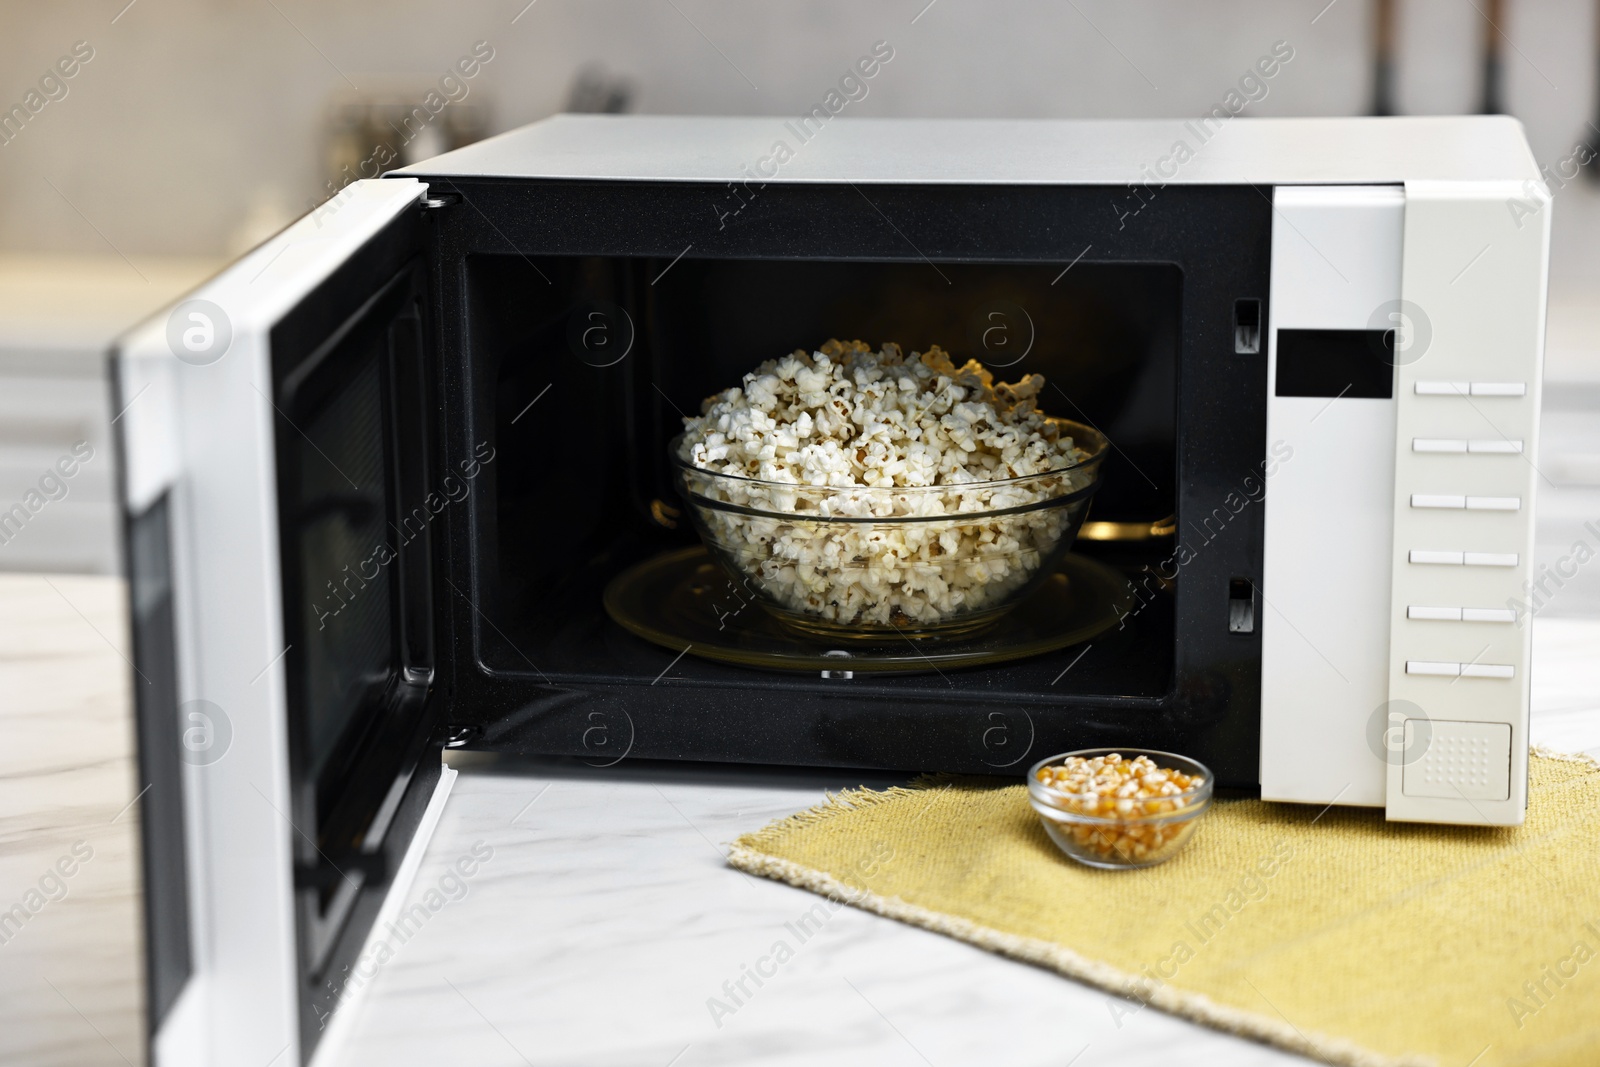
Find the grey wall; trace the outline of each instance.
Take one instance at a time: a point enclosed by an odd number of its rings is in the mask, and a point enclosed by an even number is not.
[[[730,3],[701,0],[534,0],[380,4],[371,0],[70,0],[48,3],[0,0],[0,111],[9,110],[76,41],[88,41],[95,55],[0,153],[0,253],[68,253],[94,257],[95,285],[75,260],[56,257],[49,306],[0,277],[1,333],[73,334],[123,270],[127,288],[151,309],[205,272],[173,266],[172,255],[219,257],[245,248],[301,212],[326,178],[323,119],[331,102],[356,90],[386,89],[417,101],[443,70],[483,39],[496,54],[471,85],[467,103],[488,105],[491,130],[510,128],[560,109],[576,69],[594,60],[636,83],[638,109],[646,112],[796,114],[809,109],[876,40],[889,40],[897,54],[849,114],[885,116],[1187,116],[1210,109],[1276,40],[1288,40],[1297,53],[1246,115],[1361,114],[1368,105],[1370,0],[1053,0]],[[1600,258],[1600,190],[1583,181],[1556,190],[1547,377],[1553,384],[1541,457],[1547,472],[1539,534],[1541,562],[1556,560],[1600,511]],[[1579,137],[1594,137],[1594,0],[1506,0],[1507,98],[1541,162],[1559,164]],[[1476,107],[1484,0],[1400,0],[1399,109],[1410,114],[1471,112]],[[50,381],[30,363],[0,418],[15,430],[37,409],[70,418],[105,401],[85,394],[69,403],[37,390],[92,389],[99,341],[77,341],[89,370],[72,378],[53,342]],[[40,528],[35,559],[12,545],[9,566],[106,570],[113,559],[105,533],[94,561],[61,554],[82,540]],[[0,489],[9,503],[61,449],[54,439],[0,463]],[[1588,575],[1561,598],[1560,612],[1598,610],[1600,575]],[[49,273],[41,256],[11,255],[13,276]],[[109,514],[109,497],[86,486],[75,500]],[[31,359],[37,338],[18,349]]]
[[[323,181],[319,123],[329,100],[354,85],[409,84],[422,88],[480,39],[491,43],[496,56],[472,84],[473,100],[490,103],[492,129],[509,128],[558,110],[575,69],[593,59],[637,82],[639,111],[788,114],[810,107],[873,40],[890,40],[897,56],[853,112],[863,115],[1062,116],[1188,115],[1211,107],[1275,39],[1290,40],[1297,53],[1250,115],[1358,114],[1367,106],[1369,4],[1363,0],[1218,0],[1201,5],[1176,0],[979,3],[973,0],[901,1],[718,4],[702,0],[556,0],[438,3],[286,0],[134,0],[39,4],[0,0],[0,107],[10,108],[75,41],[88,40],[96,55],[0,154],[0,249],[98,252],[216,254],[299,211]],[[1592,1],[1512,0],[1506,22],[1510,108],[1526,123],[1538,158],[1555,162],[1567,153],[1592,109]],[[1484,22],[1472,0],[1412,0],[1403,4],[1401,105],[1409,113],[1469,112],[1477,96],[1476,54]]]

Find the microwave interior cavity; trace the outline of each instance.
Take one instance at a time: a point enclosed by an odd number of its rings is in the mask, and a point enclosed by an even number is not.
[[[1152,525],[1175,512],[1177,336],[1181,275],[1171,264],[1080,265],[1065,275],[1056,264],[682,260],[665,272],[654,259],[482,257],[468,263],[474,364],[493,376],[493,461],[483,471],[484,541],[492,541],[493,577],[479,606],[498,626],[480,631],[479,662],[506,674],[655,678],[655,652],[608,639],[600,594],[622,567],[696,541],[668,468],[668,442],[706,396],[736,383],[761,360],[800,350],[809,353],[829,337],[898,342],[907,353],[940,345],[959,363],[976,357],[1002,381],[1040,373],[1048,382],[1039,407],[1100,428],[1116,443],[1090,511],[1095,521]],[[1136,674],[1063,680],[1065,691],[1156,694],[1170,669],[1171,644],[1163,641]],[[1023,694],[1038,664],[997,684]],[[912,685],[945,685],[933,670]]]
[[[441,552],[439,654],[452,734],[470,748],[604,760],[613,756],[995,772],[1016,752],[1111,742],[1203,750],[1224,783],[1254,785],[1257,748],[1250,717],[1233,713],[1257,700],[1260,645],[1253,619],[1261,549],[1260,506],[1216,514],[1215,504],[1262,474],[1265,366],[1249,344],[1265,317],[1271,204],[1249,187],[1172,188],[1132,218],[1116,209],[1116,189],[1036,188],[774,186],[721,231],[700,219],[709,190],[690,184],[483,182],[440,186],[443,208],[429,212],[440,328],[437,469],[461,497],[429,525]],[[698,543],[669,464],[668,444],[705,400],[766,360],[817,348],[832,337],[980,360],[1000,382],[1042,374],[1041,411],[1091,426],[1110,439],[1102,478],[1071,556],[1115,574],[1123,592],[1102,595],[1115,624],[1063,644],[1029,631],[1016,652],[942,665],[909,639],[891,671],[846,649],[818,649],[838,663],[713,655],[710,645],[761,617],[726,574],[708,571],[714,634],[675,641],[670,617],[649,641],[614,617],[618,577]],[[1172,582],[1185,521],[1202,547]],[[915,245],[883,217],[918,219]]]

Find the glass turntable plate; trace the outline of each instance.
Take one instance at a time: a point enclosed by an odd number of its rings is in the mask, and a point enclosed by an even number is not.
[[[1133,595],[1124,576],[1104,564],[1069,553],[1053,576],[989,628],[969,637],[911,640],[881,645],[852,644],[847,653],[790,631],[769,615],[714,562],[702,546],[694,546],[650,558],[617,575],[605,590],[604,605],[611,618],[634,635],[673,651],[743,666],[786,671],[848,670],[879,673],[912,672],[993,664],[1037,655],[1084,642],[1112,628],[1133,605]]]

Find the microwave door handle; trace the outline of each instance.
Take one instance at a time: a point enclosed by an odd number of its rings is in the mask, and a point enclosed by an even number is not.
[[[391,873],[391,864],[385,844],[389,829],[400,802],[415,773],[414,769],[396,778],[365,833],[358,849],[344,853],[336,862],[318,847],[318,862],[312,864],[296,863],[294,873],[294,884],[297,889],[313,888],[322,891],[342,879],[361,875],[365,884],[384,884]]]
[[[338,865],[324,856],[314,865],[296,864],[294,871],[294,886],[296,890],[312,889],[321,892],[348,878],[361,884],[382,884],[389,878],[390,866],[385,853],[381,851],[370,853],[356,853],[342,858]]]
[[[387,848],[390,829],[407,789],[415,776],[417,766],[413,765],[394,778],[354,848],[343,851],[334,858],[317,845],[318,863],[296,863],[294,879],[296,887],[324,889],[343,877],[355,877],[359,872],[365,879],[364,884],[382,884],[387,881],[393,865]],[[413,707],[427,696],[427,679],[407,684],[400,701]]]

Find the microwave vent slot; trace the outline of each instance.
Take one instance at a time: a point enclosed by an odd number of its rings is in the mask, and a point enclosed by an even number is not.
[[[1254,601],[1254,585],[1248,578],[1232,578],[1229,583],[1229,615],[1228,627],[1230,633],[1250,633],[1254,631],[1255,618]]]
[[[1234,322],[1235,350],[1236,354],[1259,354],[1261,337],[1261,300],[1255,298],[1235,300],[1234,309]]]

